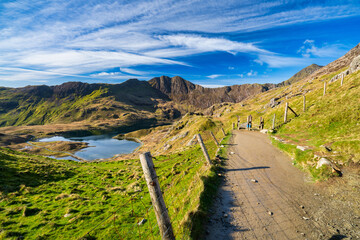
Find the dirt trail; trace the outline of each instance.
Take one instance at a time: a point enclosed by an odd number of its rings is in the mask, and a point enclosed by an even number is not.
[[[273,146],[267,136],[257,132],[235,131],[228,150],[229,156],[226,169],[225,180],[218,194],[212,216],[207,224],[207,232],[206,239],[213,240],[236,239],[345,239],[350,236],[341,235],[339,229],[328,227],[332,215],[325,205],[328,199],[324,197],[320,188],[309,182],[305,174],[293,166],[290,158]]]

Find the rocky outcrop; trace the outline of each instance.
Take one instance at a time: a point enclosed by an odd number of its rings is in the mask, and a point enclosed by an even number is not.
[[[323,67],[316,71],[307,78],[309,80],[319,77],[323,75],[338,71],[339,70],[345,67],[348,67],[354,59],[356,57],[360,55],[360,42],[358,45],[353,48],[347,53],[343,56],[336,60]]]
[[[349,69],[346,70],[334,76],[329,82],[330,83],[337,81],[337,80],[342,78],[346,76],[359,70],[360,70],[360,55],[356,57],[355,57],[350,64]]]
[[[349,69],[351,73],[355,72],[359,70],[360,70],[360,55],[355,58],[353,60],[350,65],[350,68]]]
[[[226,102],[236,103],[241,101],[250,96],[266,91],[275,87],[275,84],[252,84],[236,85],[224,87],[216,88],[206,88],[196,84],[194,84],[178,76],[172,78],[165,76],[149,79],[149,84],[156,89],[167,95],[173,101],[186,104],[191,105],[195,107],[204,109],[209,107],[215,104]]]

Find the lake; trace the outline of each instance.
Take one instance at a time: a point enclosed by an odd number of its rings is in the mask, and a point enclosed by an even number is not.
[[[71,137],[67,138],[60,136],[56,136],[48,138],[43,138],[36,141],[42,142],[65,141],[71,141],[86,142],[89,144],[87,148],[82,149],[76,152],[74,155],[83,159],[91,161],[92,160],[110,158],[118,154],[126,154],[130,153],[140,146],[140,143],[132,141],[127,140],[123,140],[113,139],[114,134],[106,134],[102,135],[95,135],[83,137]],[[77,160],[75,158],[71,157],[61,157],[57,159]]]

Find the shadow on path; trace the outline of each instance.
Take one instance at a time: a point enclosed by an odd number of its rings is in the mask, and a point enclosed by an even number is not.
[[[271,167],[267,166],[260,166],[258,167],[243,168],[235,169],[226,169],[227,172],[236,171],[246,171],[260,169],[267,169]]]

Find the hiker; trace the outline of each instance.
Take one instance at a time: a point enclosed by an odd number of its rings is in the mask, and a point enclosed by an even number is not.
[[[264,129],[264,120],[261,116],[260,118],[260,122],[259,129],[261,129],[259,130]]]
[[[249,115],[247,121],[247,129],[250,130],[251,130],[252,124],[252,115]]]

